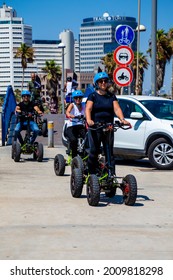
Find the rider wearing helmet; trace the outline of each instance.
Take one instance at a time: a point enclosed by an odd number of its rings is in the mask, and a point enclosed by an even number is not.
[[[23,144],[23,139],[20,132],[24,129],[25,129],[27,124],[25,114],[28,113],[34,113],[35,110],[38,114],[42,114],[42,111],[40,111],[39,107],[34,105],[36,104],[32,101],[30,101],[31,97],[31,95],[30,91],[26,90],[23,90],[21,94],[22,100],[19,104],[17,104],[15,111],[16,113],[21,114],[21,115],[17,124],[16,124],[14,137],[14,141],[17,141],[17,138],[22,146]],[[30,122],[30,128],[33,133],[32,137],[31,138],[31,144],[33,144],[36,138],[39,133],[39,129],[37,124],[32,119]]]
[[[72,101],[73,101],[68,107],[66,111],[66,117],[68,118],[67,125],[67,136],[69,141],[69,145],[72,152],[72,158],[76,156],[77,154],[77,147],[78,137],[80,137],[84,138],[86,133],[84,125],[81,117],[83,117],[85,113],[85,106],[82,102],[83,95],[82,91],[78,90],[77,90],[72,93]]]
[[[113,123],[115,114],[123,124],[129,124],[129,122],[124,119],[124,116],[122,111],[117,100],[116,96],[110,92],[109,92],[108,88],[109,78],[107,72],[98,72],[94,77],[95,91],[89,95],[87,100],[86,107],[86,120],[89,127],[94,126],[94,123]],[[102,130],[90,130],[89,128],[88,132],[89,148],[88,169],[90,174],[97,174],[98,155],[100,150],[101,142],[103,143],[103,149],[105,145],[104,140],[104,135]],[[111,154],[113,170],[115,165],[113,155],[114,132],[112,129],[111,136]]]

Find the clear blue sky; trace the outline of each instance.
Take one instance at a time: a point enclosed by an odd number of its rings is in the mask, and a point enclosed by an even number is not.
[[[32,25],[33,31],[33,39],[58,39],[59,34],[65,29],[69,29],[73,31],[76,40],[78,38],[79,30],[83,19],[89,17],[102,16],[104,12],[108,12],[110,15],[131,16],[137,19],[138,15],[138,0],[84,0],[43,0],[0,0],[0,7],[5,2],[7,6],[13,7],[17,12],[18,17],[24,17],[25,24]],[[147,48],[148,50],[148,42],[151,36],[152,0],[141,0],[141,18],[140,23],[146,26],[147,31],[140,34],[140,52],[146,53]],[[166,32],[173,27],[173,0],[158,0],[158,10],[157,29],[164,29]],[[165,78],[164,82],[166,91],[171,89],[171,63],[167,65]],[[145,72],[145,77],[143,89],[149,89],[151,82],[151,75],[150,69]]]

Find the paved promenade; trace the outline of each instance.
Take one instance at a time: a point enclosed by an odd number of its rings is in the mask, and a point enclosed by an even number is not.
[[[82,196],[79,200],[72,197],[70,191],[70,167],[66,168],[65,176],[57,177],[54,172],[53,165],[54,156],[58,153],[66,154],[63,146],[56,144],[54,148],[48,148],[45,142],[44,147],[44,159],[41,163],[33,161],[32,156],[22,156],[22,160],[16,164],[11,158],[11,146],[0,147],[0,203],[1,207],[0,230],[0,259],[5,260],[14,259],[18,260],[55,259],[59,260],[88,259],[130,259],[128,260],[157,259],[164,260],[173,258],[173,205],[172,201],[173,195],[173,171],[159,171],[155,170],[149,165],[147,161],[143,161],[127,165],[120,162],[117,163],[117,175],[122,176],[130,173],[135,175],[138,183],[138,195],[136,203],[134,207],[129,207],[122,204],[122,197],[119,191],[114,198],[109,199],[102,195],[100,202],[98,207],[90,207],[87,202],[84,188]]]

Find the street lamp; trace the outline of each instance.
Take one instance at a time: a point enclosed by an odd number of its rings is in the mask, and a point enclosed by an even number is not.
[[[66,113],[65,112],[64,107],[64,94],[63,90],[64,86],[64,50],[66,46],[61,42],[62,43],[58,44],[58,48],[62,50],[62,70],[61,85],[61,96],[62,110],[62,114]]]
[[[157,43],[156,35],[157,33],[157,0],[152,0],[152,27],[151,44],[152,48],[151,53],[151,89],[152,95],[157,95],[157,91],[156,93],[157,88],[156,67],[156,61]]]
[[[139,23],[138,21],[138,25],[136,29],[137,35],[137,61],[136,76],[136,91],[135,91],[137,95],[139,92],[139,60],[140,44],[140,32],[142,32],[146,31],[146,27],[143,25],[139,24]]]

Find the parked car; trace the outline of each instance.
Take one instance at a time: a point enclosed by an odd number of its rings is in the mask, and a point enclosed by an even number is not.
[[[148,157],[151,165],[158,169],[164,170],[169,169],[173,169],[173,101],[162,97],[146,96],[139,95],[135,96],[129,95],[122,95],[117,97],[120,105],[124,114],[125,119],[129,120],[132,125],[132,128],[128,130],[124,130],[120,129],[115,132],[114,143],[114,154],[117,158],[130,159],[140,159]],[[115,116],[115,120],[117,119]]]

